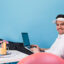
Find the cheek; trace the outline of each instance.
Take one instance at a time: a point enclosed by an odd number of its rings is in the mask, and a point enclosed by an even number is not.
[[[64,26],[62,26],[62,29],[64,29]]]
[[[56,26],[57,31],[58,30],[58,26]]]

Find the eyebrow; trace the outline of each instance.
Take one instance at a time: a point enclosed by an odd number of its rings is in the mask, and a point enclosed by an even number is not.
[[[63,24],[64,26],[64,23],[59,23],[62,25]],[[58,24],[57,22],[56,25]]]
[[[63,24],[64,24],[64,23],[60,23]]]

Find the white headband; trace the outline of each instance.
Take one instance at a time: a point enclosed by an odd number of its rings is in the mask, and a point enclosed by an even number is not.
[[[55,24],[56,22],[57,21],[64,21],[64,18],[58,18],[52,22]]]

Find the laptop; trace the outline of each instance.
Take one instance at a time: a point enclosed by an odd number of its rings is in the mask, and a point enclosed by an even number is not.
[[[28,35],[28,33],[20,33],[22,34],[23,44],[26,49],[33,53],[30,49],[30,43]]]

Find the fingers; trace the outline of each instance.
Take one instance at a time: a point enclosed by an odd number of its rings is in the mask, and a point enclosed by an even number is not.
[[[38,48],[40,47],[37,45],[30,45],[32,49],[33,47]]]
[[[38,48],[31,48],[30,50],[34,53],[36,53],[40,52]]]

